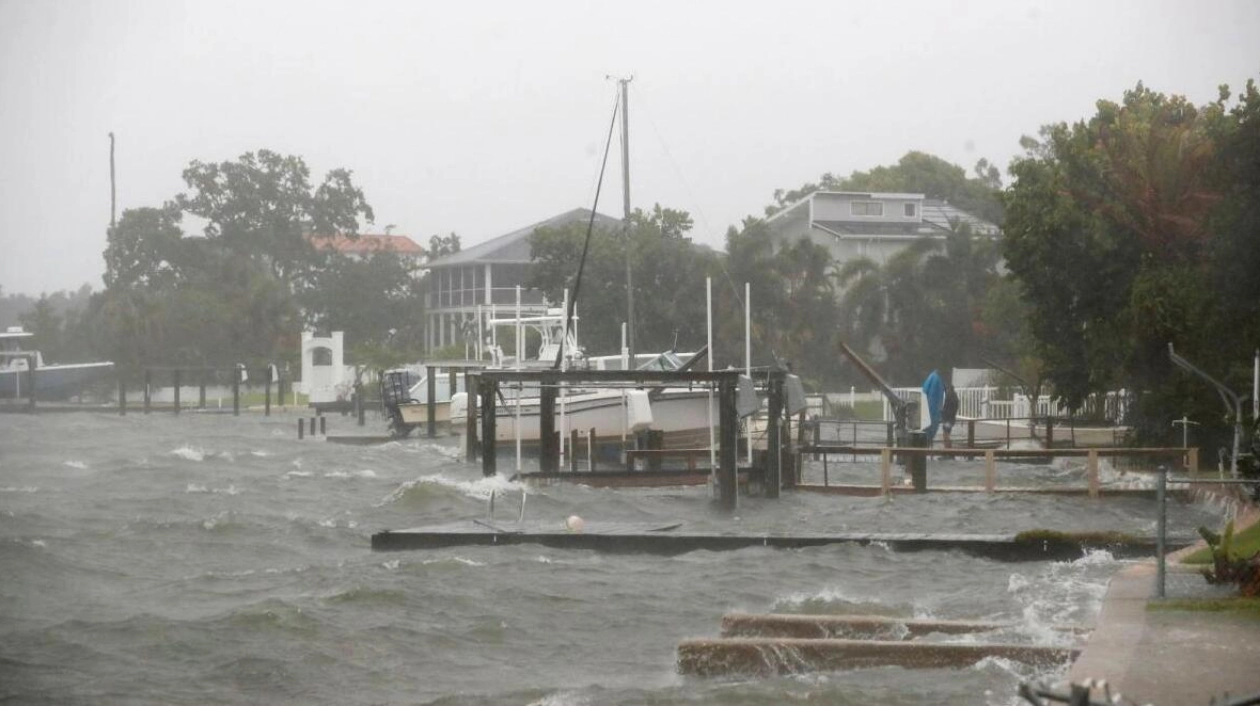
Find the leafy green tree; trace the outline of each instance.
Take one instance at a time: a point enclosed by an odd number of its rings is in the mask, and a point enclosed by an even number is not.
[[[107,288],[139,286],[159,289],[173,285],[179,274],[179,267],[184,264],[182,241],[184,235],[180,225],[182,214],[177,204],[169,202],[161,208],[145,207],[125,210],[116,225],[111,227],[107,234],[104,281]]]
[[[661,207],[658,203],[649,213],[638,209],[632,214],[629,242],[636,311],[635,341],[637,352],[700,348],[705,338],[704,279],[713,256],[707,249],[696,248],[687,234],[693,225],[688,213]],[[621,340],[621,324],[627,317],[625,272],[626,238],[617,230],[596,228],[593,232],[578,297],[579,332],[584,346],[591,353],[618,352]],[[563,301],[565,289],[574,288],[586,233],[586,224],[574,224],[559,228],[540,229],[531,236],[532,267],[527,285],[541,290],[554,304]]]
[[[357,237],[360,219],[371,223],[375,217],[360,188],[353,183],[350,170],[333,169],[317,187],[312,188],[309,169],[301,157],[281,155],[267,150],[243,154],[238,160],[215,163],[192,162],[182,175],[190,192],[179,194],[175,200],[181,210],[207,221],[204,231],[206,238],[221,242],[228,250],[244,254],[265,264],[276,278],[291,286],[312,267],[315,251],[307,236],[336,236]]]
[[[1260,332],[1260,312],[1257,307],[1255,237],[1260,198],[1256,164],[1260,155],[1260,100],[1251,81],[1235,107],[1228,108],[1229,91],[1223,88],[1219,100],[1203,107],[1138,86],[1125,94],[1122,102],[1099,101],[1096,115],[1073,124],[1059,123],[1043,128],[1040,140],[1025,139],[1027,154],[1011,166],[1015,181],[1007,191],[1006,259],[1028,301],[1035,353],[1059,397],[1075,407],[1090,393],[1125,387],[1136,395],[1130,421],[1144,440],[1167,439],[1170,420],[1187,412],[1207,424],[1209,437],[1227,432],[1214,391],[1170,367],[1167,344],[1239,390],[1246,386],[1250,350]]]
[[[436,235],[431,236],[429,243],[428,259],[435,260],[445,256],[454,254],[459,252],[461,248],[461,240],[459,235],[453,232],[444,237]]]

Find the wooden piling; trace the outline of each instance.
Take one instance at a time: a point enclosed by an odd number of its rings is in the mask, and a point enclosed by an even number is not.
[[[267,365],[264,376],[265,390],[264,416],[269,417],[271,412],[272,374],[272,365]]]
[[[427,398],[426,403],[427,421],[426,425],[428,438],[436,438],[436,369],[432,366],[426,366],[426,388]]]
[[[576,451],[578,444],[578,431],[574,429],[570,431],[569,453],[570,471],[575,473],[578,469],[578,459]]]
[[[719,429],[720,433],[718,482],[720,507],[731,512],[736,509],[738,500],[737,473],[738,423],[738,415],[736,407],[736,397],[737,387],[736,378],[723,378],[719,384]]]
[[[119,412],[120,416],[125,416],[127,407],[126,396],[126,386],[124,378],[120,375],[118,379],[118,398]]]
[[[1099,476],[1099,458],[1098,451],[1094,449],[1090,449],[1087,458],[1087,470],[1089,493],[1089,498],[1098,498],[1100,485]]]
[[[305,428],[305,418],[298,418],[298,439],[301,440],[304,438]]]
[[[148,415],[151,409],[151,383],[152,379],[151,370],[146,368],[144,374],[144,386],[143,409],[143,414]]]
[[[891,476],[892,454],[891,448],[886,447],[880,450],[881,464],[881,490],[883,495],[888,496],[891,492]]]
[[[319,419],[319,426],[321,435],[326,435],[326,417],[320,414]]]
[[[557,473],[559,469],[558,441],[556,437],[555,416],[557,389],[557,381],[554,375],[544,373],[540,381],[540,410],[539,414],[540,470],[545,473]]]
[[[990,449],[985,451],[985,470],[986,474],[985,489],[990,493],[995,492],[996,484],[996,461],[994,451]]]
[[[484,476],[493,476],[497,472],[496,463],[496,396],[498,388],[497,380],[490,378],[483,378],[480,382],[480,388],[482,428],[481,435],[483,441],[482,450],[482,468]]]
[[[232,378],[233,412],[233,416],[239,416],[240,412],[240,379],[243,369],[239,368],[234,368]]]
[[[592,427],[587,438],[588,442],[587,449],[588,470],[591,472],[596,472],[596,461],[595,442],[597,437],[596,428]]]
[[[465,372],[465,390],[468,396],[465,423],[465,461],[471,463],[477,459],[478,436],[477,431],[477,415],[478,399],[480,392],[480,377],[473,373]]]
[[[780,371],[771,371],[768,382],[768,426],[767,449],[764,489],[765,498],[774,499],[779,498],[782,482],[782,454],[781,445],[783,438],[781,425],[782,419],[784,374]]]

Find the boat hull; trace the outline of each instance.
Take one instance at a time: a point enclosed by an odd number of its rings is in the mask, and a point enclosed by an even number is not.
[[[113,372],[114,366],[112,362],[93,363],[42,366],[35,370],[36,399],[42,401],[63,401],[81,393],[86,386],[107,376]],[[30,378],[27,370],[6,369],[0,371],[0,399],[25,399],[29,394]]]

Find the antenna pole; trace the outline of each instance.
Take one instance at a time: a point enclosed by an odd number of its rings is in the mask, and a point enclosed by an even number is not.
[[[623,220],[623,236],[626,248],[626,258],[625,262],[627,294],[628,349],[632,368],[635,360],[635,327],[634,304],[631,259],[630,225],[631,215],[629,166],[628,96],[628,84],[634,77],[619,79],[621,94],[621,104],[623,200],[624,215]]]
[[[115,165],[115,137],[112,131],[108,133],[110,141],[110,177],[111,199],[111,211],[110,224],[111,230],[116,226],[116,200]]]

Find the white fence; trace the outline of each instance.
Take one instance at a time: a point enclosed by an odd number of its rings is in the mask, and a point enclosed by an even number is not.
[[[1034,401],[1027,396],[1019,393],[1012,393],[1010,399],[1000,399],[1004,389],[993,386],[956,388],[959,399],[959,417],[978,419],[1025,419],[1033,417],[1079,417],[1086,413],[1095,414],[1117,424],[1123,420],[1126,412],[1127,394],[1125,390],[1110,392],[1102,396],[1092,396],[1079,410],[1071,410],[1056,402],[1048,395],[1041,395]],[[930,421],[922,390],[918,388],[894,388],[894,392],[904,400],[917,404],[919,408],[920,426],[925,428]],[[891,421],[894,417],[890,404],[883,396],[882,420]]]

